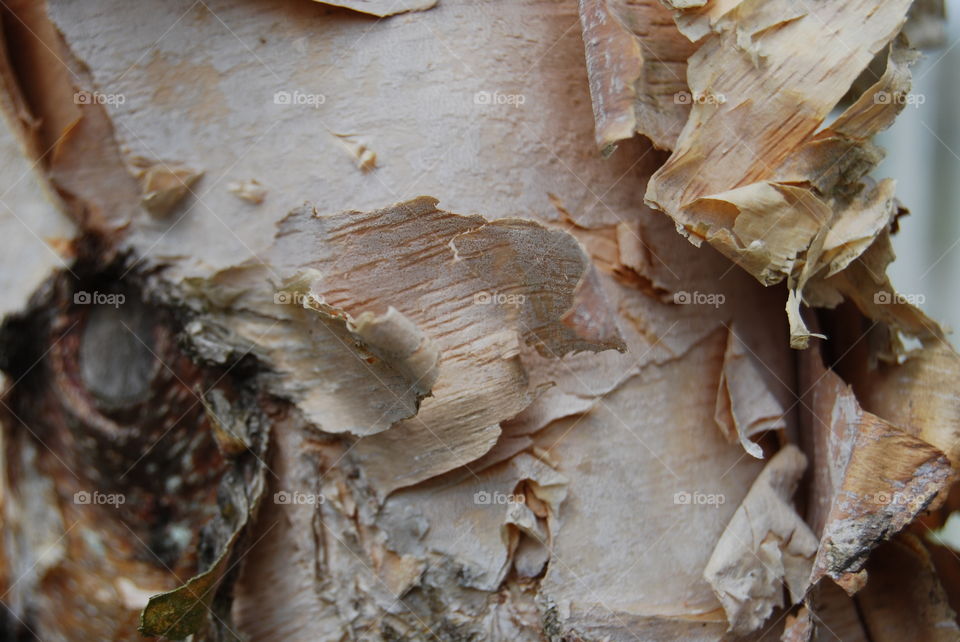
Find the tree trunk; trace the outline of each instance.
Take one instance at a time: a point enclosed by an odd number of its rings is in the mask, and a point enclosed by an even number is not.
[[[934,536],[959,500],[948,496],[960,458],[959,360],[940,328],[884,276],[901,214],[891,181],[866,176],[883,154],[871,141],[910,100],[910,38],[932,44],[943,7],[934,1],[825,0],[817,3],[623,0],[475,3],[458,0],[169,0],[148,3],[11,0],[3,8],[0,157],[2,438],[0,585],[5,639],[384,640],[958,640],[960,563],[948,540]]]

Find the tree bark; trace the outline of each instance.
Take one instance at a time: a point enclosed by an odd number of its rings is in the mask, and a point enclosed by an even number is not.
[[[621,0],[485,3],[456,0],[212,0],[129,3],[10,0],[2,10],[0,173],[3,259],[0,340],[2,452],[0,591],[5,639],[382,640],[958,640],[960,558],[939,533],[958,501],[950,492],[960,458],[959,361],[941,329],[884,276],[901,215],[892,180],[867,176],[883,153],[871,140],[910,100],[911,38],[933,45],[942,4],[893,1],[752,2]]]

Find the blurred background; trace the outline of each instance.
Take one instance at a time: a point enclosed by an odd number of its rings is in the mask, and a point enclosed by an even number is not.
[[[897,197],[912,213],[901,220],[900,231],[892,238],[897,257],[889,271],[893,284],[900,293],[923,296],[923,311],[954,331],[949,337],[956,348],[960,346],[960,223],[960,121],[960,0],[946,0],[947,24],[940,46],[921,46],[924,56],[913,68],[913,96],[923,96],[923,104],[908,104],[890,129],[880,135],[877,142],[887,150],[887,156],[873,173],[875,178],[892,177],[897,180]]]

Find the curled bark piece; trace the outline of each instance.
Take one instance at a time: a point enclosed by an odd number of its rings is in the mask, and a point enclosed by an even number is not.
[[[200,313],[187,325],[187,334],[197,352],[206,359],[220,363],[250,353],[270,367],[260,377],[263,385],[275,393],[296,402],[310,418],[328,432],[351,432],[358,435],[385,430],[395,421],[415,414],[424,392],[393,365],[376,357],[346,326],[349,314],[331,307],[319,309],[303,304],[311,295],[292,280],[276,288],[270,284],[271,271],[263,265],[224,270],[209,279],[192,283],[192,304]]]
[[[811,521],[821,540],[811,578],[815,582],[826,574],[837,580],[846,574],[859,571],[875,546],[903,528],[944,490],[953,478],[949,459],[934,446],[861,409],[851,389],[833,372],[824,368],[815,352],[804,354],[802,379],[811,391],[809,396],[808,433],[812,436],[811,453],[814,471],[812,488]]]
[[[169,216],[191,191],[192,186],[202,177],[203,173],[177,164],[155,163],[148,166],[138,173],[142,184],[142,205],[153,217],[162,218]]]
[[[794,604],[802,599],[806,591],[817,546],[817,538],[791,505],[790,500],[806,467],[806,458],[797,447],[788,444],[775,455],[760,474],[728,524],[704,570],[704,577],[710,584],[724,608],[732,632],[743,635],[759,629],[777,606],[783,606],[783,587],[787,586]]]
[[[377,160],[376,152],[368,148],[366,144],[354,140],[352,136],[348,134],[334,134],[338,142],[353,159],[358,169],[365,172],[371,171],[376,168]]]
[[[719,428],[731,443],[739,442],[750,455],[757,458],[763,458],[763,449],[749,438],[770,430],[782,430],[786,428],[786,411],[775,394],[770,389],[769,371],[765,368],[756,355],[752,354],[734,329],[730,327],[724,362],[717,394],[717,401],[714,417]]]
[[[670,18],[670,13],[656,0],[629,1],[625,0],[581,0],[579,6],[596,128],[596,142],[606,156],[612,153],[617,142],[632,137],[636,132],[645,135],[659,148],[668,149],[673,147],[689,112],[693,98],[686,87],[686,60],[697,48],[676,29]]]
[[[844,297],[850,300],[868,317],[879,321],[886,337],[874,347],[877,360],[893,363],[900,361],[907,355],[903,337],[912,337],[931,348],[944,344],[946,337],[942,328],[916,305],[911,297],[902,295],[894,289],[886,271],[894,256],[889,231],[885,229],[859,258],[839,273],[827,279],[808,283],[806,293],[812,304],[836,305]]]
[[[863,197],[860,179],[880,157],[867,139],[890,124],[902,107],[909,88],[908,66],[916,56],[901,46],[892,46],[884,74],[828,128],[816,131],[870,61],[896,35],[904,21],[909,1],[877,3],[866,1],[849,3],[831,2],[801,7],[785,1],[770,3],[719,2],[679,13],[676,21],[690,38],[706,38],[688,63],[690,92],[724,98],[695,105],[671,158],[651,177],[646,202],[668,213],[694,245],[706,240],[767,285],[787,278],[791,292],[787,306],[793,347],[805,348],[811,335],[798,311],[808,282],[835,274],[861,255],[890,223],[896,210],[889,183]],[[823,40],[823,24],[833,25],[832,39],[813,49],[809,43]],[[844,33],[855,34],[857,47],[846,50]],[[876,310],[857,301],[867,315]],[[832,51],[844,46],[843,56]],[[779,90],[770,94],[772,82]]]
[[[521,454],[476,476],[471,475],[455,485],[434,484],[395,493],[385,504],[378,523],[386,535],[389,548],[402,556],[413,556],[430,564],[432,571],[422,581],[441,587],[449,580],[447,574],[452,572],[461,586],[490,591],[498,588],[512,564],[520,533],[524,531],[538,535],[541,541],[549,540],[549,525],[557,519],[567,484],[566,478],[539,460],[527,454]],[[538,500],[547,508],[547,516],[540,520],[529,507]],[[471,537],[457,537],[462,531],[471,533]]]
[[[382,495],[460,466],[481,456],[495,444],[500,422],[516,416],[531,400],[519,351],[526,344],[551,359],[573,352],[623,347],[603,292],[578,241],[566,233],[516,218],[490,221],[478,216],[465,217],[438,210],[435,199],[423,197],[373,212],[351,212],[322,216],[307,207],[296,210],[282,222],[275,244],[260,260],[223,270],[209,279],[189,281],[195,296],[183,302],[196,312],[188,330],[195,347],[210,358],[223,359],[226,345],[239,354],[250,352],[271,367],[261,378],[272,391],[294,401],[314,424],[328,432],[370,436],[393,427],[386,435],[359,441],[351,456],[361,461],[372,457],[385,464],[370,468],[371,480]],[[398,451],[418,458],[413,467]],[[383,257],[369,262],[367,252]]]
[[[220,557],[209,570],[191,579],[183,586],[170,592],[151,597],[141,615],[139,630],[144,636],[159,636],[177,640],[183,639],[198,631],[202,627],[214,596],[216,587],[225,572],[232,548],[233,540],[227,543]]]
[[[268,190],[255,179],[231,182],[227,185],[227,189],[239,198],[256,205],[262,204],[266,197]]]
[[[865,372],[853,383],[864,408],[900,427],[916,437],[940,449],[951,461],[955,469],[960,468],[960,402],[955,384],[960,376],[960,356],[948,345],[942,344],[913,351],[901,364],[879,363],[875,370]],[[910,403],[903,403],[903,399],[910,399]]]
[[[739,0],[717,0],[709,2],[701,2],[697,0],[674,2],[669,0],[664,3],[675,9],[674,18],[679,30],[692,41],[696,42],[713,32],[720,33],[738,21],[743,23],[742,32],[737,34],[738,40],[743,40],[744,50],[748,49],[755,34],[786,24],[804,16],[807,12],[803,6],[791,6],[782,4],[763,7]]]
[[[176,589],[150,597],[140,616],[138,630],[144,636],[159,636],[171,639],[183,639],[203,631],[203,639],[219,639],[232,631],[227,623],[230,619],[230,599],[217,601],[227,577],[233,577],[241,544],[245,539],[247,525],[256,515],[265,489],[267,468],[263,459],[266,455],[269,436],[269,423],[260,421],[252,430],[250,447],[221,480],[218,498],[220,513],[204,528],[200,554],[201,572]],[[223,428],[232,432],[249,431],[235,414],[228,418],[222,417],[218,420],[229,425]],[[221,398],[219,409],[224,410],[225,401]]]
[[[368,311],[363,313],[356,319],[347,320],[347,328],[375,354],[393,364],[404,376],[407,380],[413,382],[412,387],[421,395],[429,394],[439,375],[438,363],[441,355],[435,344],[408,318],[391,306],[385,314],[378,316]]]

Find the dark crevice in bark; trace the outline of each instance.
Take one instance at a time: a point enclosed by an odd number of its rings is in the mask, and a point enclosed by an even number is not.
[[[251,448],[266,449],[267,419],[258,419],[264,399],[249,382],[250,362],[216,367],[195,363],[180,344],[181,313],[149,302],[141,288],[142,274],[126,274],[121,260],[106,266],[81,258],[71,273],[59,272],[39,289],[25,312],[6,318],[0,330],[0,368],[8,376],[0,407],[6,453],[7,503],[16,507],[13,514],[39,510],[50,525],[49,534],[32,531],[33,515],[21,521],[5,517],[7,559],[36,560],[52,547],[64,555],[48,567],[0,569],[7,587],[26,575],[3,602],[11,610],[1,625],[7,639],[22,639],[34,611],[38,622],[50,621],[53,604],[66,620],[80,619],[91,591],[111,590],[119,576],[138,586],[178,586],[217,559],[239,516],[227,496],[245,492],[260,460],[254,452],[225,453],[211,422],[246,421]],[[111,623],[77,621],[77,631],[103,632],[105,625],[124,639],[137,627],[129,609],[118,603],[103,611]],[[212,417],[201,397],[214,391],[236,410],[233,417]],[[221,614],[229,614],[230,590],[217,594],[213,607]],[[218,586],[230,586],[239,569],[231,569]],[[40,503],[35,493],[49,486],[49,492]]]

